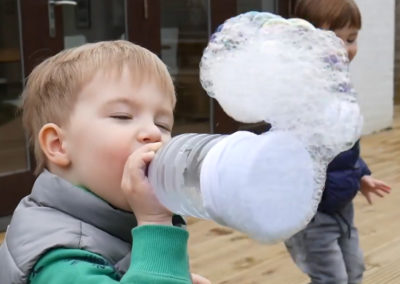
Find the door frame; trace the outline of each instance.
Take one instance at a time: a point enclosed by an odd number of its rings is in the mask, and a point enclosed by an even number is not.
[[[20,47],[23,81],[35,66],[46,58],[55,54],[63,48],[63,42],[61,38],[46,39],[47,32],[43,32],[43,30],[48,31],[48,9],[43,7],[48,7],[47,0],[17,0],[18,10]],[[0,230],[4,229],[4,225],[14,210],[20,199],[29,194],[35,179],[34,170],[36,166],[32,151],[26,142],[27,155],[26,168],[15,172],[6,173],[0,177],[1,198],[0,201]],[[56,18],[61,16],[61,7],[55,7]],[[62,22],[57,25],[56,33],[61,35],[62,29]]]

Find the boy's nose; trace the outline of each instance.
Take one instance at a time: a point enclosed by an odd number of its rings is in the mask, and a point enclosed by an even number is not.
[[[160,142],[162,137],[162,134],[160,129],[153,123],[146,123],[140,130],[138,136],[138,140],[143,143],[156,142]]]

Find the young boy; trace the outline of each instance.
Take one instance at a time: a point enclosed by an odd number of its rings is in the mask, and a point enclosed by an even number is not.
[[[336,284],[361,283],[364,269],[363,255],[359,246],[358,233],[354,225],[354,216],[352,200],[359,190],[371,204],[371,193],[382,197],[384,193],[389,193],[390,187],[383,182],[371,177],[371,173],[364,161],[360,157],[359,141],[351,149],[340,154],[329,164],[327,171],[327,177],[323,196],[316,215],[306,228],[291,238],[285,243],[294,261],[304,273],[308,274],[313,284]],[[357,38],[361,25],[361,14],[354,0],[299,0],[295,10],[295,17],[302,18],[312,23],[316,27],[333,31],[344,43],[348,53],[349,61],[353,59],[357,52]]]
[[[30,76],[24,92],[23,122],[34,148],[38,177],[29,196],[23,199],[16,209],[5,240],[0,249],[0,282],[4,284],[119,283],[191,283],[187,253],[188,232],[181,228],[172,226],[172,214],[159,203],[154,195],[146,175],[147,166],[161,145],[170,139],[175,101],[174,87],[165,65],[153,54],[145,49],[126,41],[114,41],[89,44],[61,52],[38,65]],[[210,283],[202,278],[194,276],[195,283]]]

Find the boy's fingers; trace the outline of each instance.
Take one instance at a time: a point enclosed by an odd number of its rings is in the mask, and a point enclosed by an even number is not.
[[[383,187],[379,188],[380,190],[386,193],[390,193],[391,191],[390,187],[389,189],[385,188],[381,188]]]
[[[157,142],[153,143],[150,143],[143,145],[142,149],[144,152],[148,151],[152,151],[156,152],[157,150],[161,148],[162,144],[161,142]]]
[[[126,186],[137,183],[142,181],[142,180],[145,175],[146,168],[149,163],[154,158],[155,152],[153,151],[149,151],[151,152],[146,152],[139,155],[136,153],[130,156],[125,164],[123,172],[122,180],[124,185]]]
[[[382,182],[382,184],[380,181],[378,184],[377,182],[374,188],[376,190],[378,190],[383,191],[387,193],[390,193],[391,189],[391,187]]]
[[[201,276],[197,274],[192,273],[191,275],[193,284],[211,284],[211,282],[207,279],[206,278]]]
[[[380,186],[382,188],[389,189],[390,191],[391,187],[389,185],[382,181],[378,180],[376,180],[377,187],[378,186]]]
[[[150,151],[145,153],[144,153],[142,157],[144,162],[147,163],[151,161],[154,157],[155,155],[155,151]]]
[[[136,151],[129,156],[126,165],[129,164],[130,166],[134,165],[132,166],[138,165],[143,166],[142,161],[145,163],[149,163],[154,157],[155,156],[155,152],[160,148],[162,144],[161,142],[156,142],[158,143],[151,143],[144,145],[141,149]]]
[[[371,205],[372,205],[372,201],[370,195],[369,194],[365,194],[365,196],[367,200],[367,202]]]
[[[374,194],[380,197],[384,197],[384,195],[378,191],[373,191]]]
[[[391,190],[391,187],[385,184],[382,184],[381,183],[380,188],[384,190],[389,191]]]
[[[147,185],[148,182],[146,177],[147,175],[147,168],[149,164],[155,156],[155,152],[163,145],[160,141],[155,143],[151,143],[145,144],[131,154],[128,158],[126,162],[123,170],[123,174],[121,183],[121,187],[128,193],[134,188],[142,187],[140,185]]]

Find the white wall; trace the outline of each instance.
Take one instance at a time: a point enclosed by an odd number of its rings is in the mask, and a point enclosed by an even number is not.
[[[362,112],[364,116],[364,125],[363,134],[366,134],[381,130],[392,126],[393,116],[394,74],[394,48],[395,26],[395,0],[356,0],[362,14],[362,30],[360,31],[358,45],[358,53],[351,65],[351,72],[354,85],[358,93]]]

